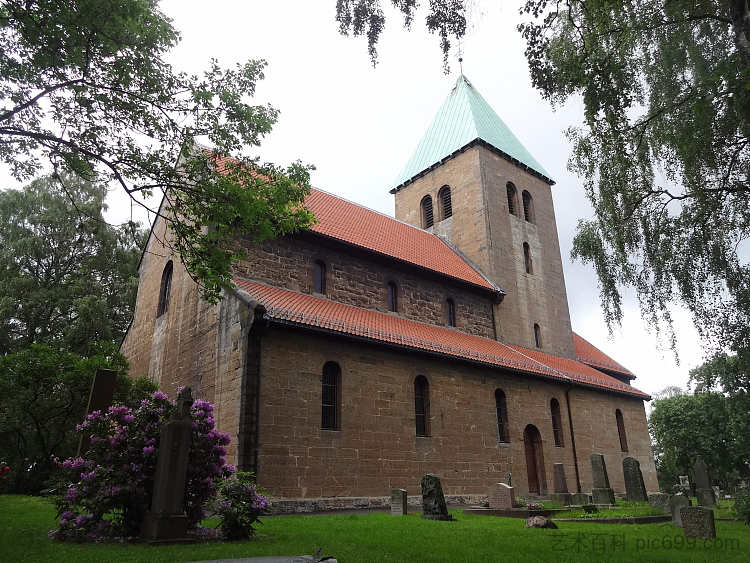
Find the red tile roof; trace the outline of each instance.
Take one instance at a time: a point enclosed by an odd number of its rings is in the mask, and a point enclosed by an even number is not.
[[[574,349],[577,360],[588,365],[620,373],[631,378],[635,377],[630,371],[617,362],[583,338],[577,334],[573,332]]]
[[[465,359],[509,369],[628,394],[642,398],[650,398],[646,394],[610,376],[579,362],[516,346],[509,346],[497,341],[475,336],[452,329],[430,325],[392,315],[351,306],[321,298],[235,278],[236,285],[265,307],[267,315],[272,319],[326,329],[331,331]]]

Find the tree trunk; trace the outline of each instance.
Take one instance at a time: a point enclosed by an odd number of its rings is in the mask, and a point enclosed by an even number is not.
[[[746,65],[750,66],[750,8],[748,0],[731,0],[731,13],[735,44],[738,50],[743,57]]]

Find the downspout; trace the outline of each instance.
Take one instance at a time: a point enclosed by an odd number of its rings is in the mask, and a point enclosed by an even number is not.
[[[572,417],[569,396],[569,392],[572,387],[571,385],[566,389],[565,394],[570,430],[571,442],[574,464],[576,483],[576,490],[579,494],[581,491],[581,487],[577,455]]]

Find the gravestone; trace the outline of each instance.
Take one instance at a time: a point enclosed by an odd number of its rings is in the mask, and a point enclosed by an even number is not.
[[[700,506],[692,507],[689,506],[680,508],[680,514],[684,533],[686,537],[700,538],[705,539],[712,539],[716,537],[714,514],[712,509]]]
[[[440,480],[436,475],[426,474],[421,478],[421,485],[423,504],[423,513],[422,518],[433,520],[453,520],[448,512]]]
[[[580,506],[588,504],[592,502],[591,495],[584,493],[573,493],[571,496],[571,504],[573,505]]]
[[[682,493],[679,493],[672,496],[670,500],[670,509],[672,517],[672,523],[677,526],[682,526],[681,514],[680,512],[682,508],[691,506],[691,501],[689,497]]]
[[[401,516],[406,515],[408,511],[407,504],[407,491],[403,489],[391,489],[391,516]]]
[[[102,369],[97,369],[91,385],[86,412],[87,415],[95,411],[107,412],[108,407],[112,405],[116,383],[117,372],[112,370]],[[88,448],[89,444],[89,434],[82,433],[79,440],[77,455],[79,457],[83,455]]]
[[[717,486],[712,486],[715,496],[716,499],[720,499],[721,497],[721,491],[719,487]]]
[[[711,486],[711,481],[707,465],[700,455],[698,456],[694,464],[695,484],[695,495],[698,501],[698,505],[713,508],[716,504],[716,497]]]
[[[503,483],[496,483],[490,487],[488,492],[489,508],[497,510],[505,510],[513,508],[516,504],[514,494],[514,488]]]
[[[185,539],[188,521],[184,511],[184,503],[187,472],[192,435],[192,422],[190,412],[193,401],[190,387],[186,387],[178,394],[176,411],[172,418],[162,426],[150,509],[147,512],[142,525],[141,533],[144,538],[151,540],[164,541]]]
[[[634,457],[626,457],[623,461],[623,470],[626,493],[627,500],[633,502],[643,502],[649,499],[646,490],[639,462]]]
[[[689,476],[685,475],[681,475],[679,476],[680,486],[685,489],[689,489],[690,485]]]
[[[663,493],[648,493],[648,504],[652,507],[657,508],[662,510],[665,514],[670,513],[670,503],[672,495],[667,494]]]
[[[590,456],[592,467],[592,479],[593,483],[592,492],[593,502],[596,504],[608,504],[615,505],[614,493],[610,486],[604,456],[600,454],[595,453]]]
[[[561,463],[555,463],[553,466],[553,487],[554,493],[550,495],[550,499],[564,506],[567,506],[571,504],[571,495],[568,490],[565,476],[564,465]]]

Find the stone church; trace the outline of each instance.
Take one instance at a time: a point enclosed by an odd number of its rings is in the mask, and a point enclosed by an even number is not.
[[[449,501],[475,502],[510,473],[518,495],[545,495],[552,492],[553,463],[563,464],[568,492],[592,491],[590,454],[603,453],[615,492],[624,492],[622,460],[630,455],[640,462],[647,490],[658,490],[644,407],[648,396],[631,385],[635,375],[572,331],[553,205],[551,176],[525,148],[466,78],[461,75],[390,192],[395,197],[395,219],[315,188],[305,202],[319,220],[310,230],[259,244],[237,239],[247,256],[233,267],[235,286],[217,306],[200,301],[198,288],[162,241],[170,235],[164,223],[157,219],[139,267],[140,282],[134,318],[121,347],[134,376],[149,376],[172,396],[180,385],[191,385],[195,395],[214,403],[217,427],[233,436],[228,461],[257,474],[258,481],[280,503],[299,508],[312,503],[316,508],[377,505],[396,487],[416,496],[423,473],[439,475]]]

